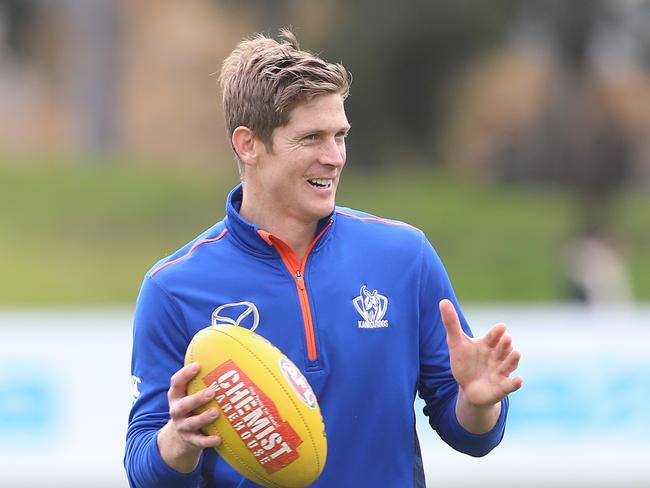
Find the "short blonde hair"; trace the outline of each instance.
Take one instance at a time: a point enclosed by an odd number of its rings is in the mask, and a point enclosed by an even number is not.
[[[258,33],[251,38],[242,40],[223,63],[220,75],[220,81],[226,130],[230,139],[237,126],[246,126],[271,150],[273,129],[287,124],[291,110],[300,102],[321,94],[340,93],[344,99],[348,96],[351,77],[347,70],[340,64],[328,63],[310,52],[300,49],[296,36],[289,29],[281,29],[280,42]]]

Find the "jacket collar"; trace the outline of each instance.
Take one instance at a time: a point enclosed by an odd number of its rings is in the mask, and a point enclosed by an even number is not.
[[[248,221],[241,216],[239,212],[241,207],[243,196],[243,190],[241,182],[233,189],[229,193],[226,204],[226,218],[225,222],[231,236],[237,241],[237,243],[251,253],[263,256],[278,256],[277,250],[260,235],[259,231],[265,231],[254,224]],[[320,220],[317,227],[316,236],[332,221],[332,225],[327,230],[321,237],[312,250],[313,253],[318,250],[328,241],[332,234],[335,222],[336,213],[334,210],[330,215]]]

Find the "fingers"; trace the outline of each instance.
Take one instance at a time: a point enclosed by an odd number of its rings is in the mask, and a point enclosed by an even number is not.
[[[512,351],[503,361],[499,369],[500,373],[506,376],[508,376],[515,371],[518,366],[521,357],[521,353],[518,351]]]
[[[486,344],[491,348],[496,347],[502,339],[506,331],[506,325],[502,323],[498,323],[491,327],[485,335],[484,338]]]
[[[171,384],[168,393],[168,398],[170,403],[175,399],[186,397],[187,391],[187,383],[200,371],[200,365],[197,363],[192,363],[185,366],[176,372],[171,378]]]
[[[200,370],[199,364],[190,364],[180,369],[172,376],[168,393],[170,420],[158,431],[157,442],[161,457],[171,467],[183,473],[188,473],[195,469],[199,461],[201,452],[204,448],[217,448],[221,443],[220,435],[205,435],[201,430],[217,419],[219,415],[219,410],[215,403],[200,413],[194,414],[197,408],[204,406],[214,400],[214,391],[208,389],[197,392],[191,395],[187,395],[187,384]]]
[[[214,400],[215,392],[210,389],[204,389],[193,394],[187,396],[187,384],[200,371],[200,366],[195,362],[180,369],[172,376],[168,393],[170,418],[174,429],[185,443],[202,448],[219,446],[221,440],[219,436],[209,436],[202,433],[201,429],[217,419],[219,415],[219,410],[215,405],[200,413],[194,413],[198,409],[205,406]]]
[[[170,404],[170,417],[174,420],[180,420],[190,415],[194,411],[200,407],[205,405],[213,399],[215,395],[214,391],[210,389],[205,389],[190,395],[189,395],[179,399],[170,399],[169,406]]]
[[[514,378],[509,377],[518,367],[521,357],[521,353],[518,351],[511,351],[503,361],[499,368],[499,372],[505,377],[503,384],[503,388],[507,395],[521,388],[523,384],[523,379],[520,375]]]
[[[193,432],[200,431],[204,427],[216,420],[219,415],[219,411],[216,407],[212,407],[198,415],[194,415],[187,417],[182,426],[183,427],[179,426],[179,430],[187,432]]]
[[[464,333],[462,329],[458,315],[451,301],[447,299],[444,299],[439,302],[439,307],[443,324],[446,330],[449,344],[452,345],[458,343],[464,337]]]
[[[219,410],[213,407],[197,415],[192,415],[183,419],[176,420],[172,420],[173,427],[180,439],[186,444],[201,448],[216,447],[221,443],[221,437],[218,435],[207,435],[202,432],[202,429],[217,419],[219,415]]]
[[[186,442],[196,446],[203,449],[206,448],[213,448],[218,447],[221,443],[221,437],[216,435],[212,436],[207,436],[199,432],[192,432],[194,433],[189,433],[184,436]]]
[[[518,390],[519,389],[523,386],[523,377],[519,376],[512,379],[511,380],[511,388],[510,393],[511,393]]]
[[[488,337],[491,331],[486,334],[486,340],[489,347],[494,347],[494,353],[497,360],[501,361],[505,359],[511,353],[513,349],[512,342],[512,337],[505,332],[505,327],[502,323],[497,325],[503,325],[503,330],[497,340],[496,344],[489,344],[494,339]]]
[[[522,387],[523,383],[523,378],[520,376],[512,378],[508,378],[503,382],[502,387],[506,396],[518,390]]]
[[[221,441],[220,435],[206,435],[200,430],[216,420],[219,415],[219,411],[215,406],[197,415],[192,415],[183,419],[175,420],[175,427],[178,433],[185,442],[201,448],[211,447],[215,447],[219,445]]]

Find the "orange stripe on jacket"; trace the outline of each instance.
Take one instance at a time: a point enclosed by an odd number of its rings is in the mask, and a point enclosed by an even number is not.
[[[422,230],[416,227],[406,223],[394,221],[389,220],[376,217],[364,217],[351,214],[338,210],[336,210],[336,213],[347,217],[354,218],[359,220],[372,221],[390,225],[405,227],[413,229],[419,232],[423,232]]]
[[[169,266],[187,258],[200,246],[207,243],[215,242],[219,240],[227,233],[227,229],[224,229],[219,235],[213,238],[207,239],[202,240],[194,243],[187,253],[175,259],[163,264],[151,272],[149,276],[153,276],[163,269]]]

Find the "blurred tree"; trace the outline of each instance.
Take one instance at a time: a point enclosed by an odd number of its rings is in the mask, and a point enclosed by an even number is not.
[[[581,205],[581,227],[601,226],[609,216],[610,200],[618,189],[625,183],[629,168],[631,142],[608,110],[601,94],[599,81],[594,65],[594,44],[597,25],[612,14],[607,0],[577,0],[570,2],[555,0],[540,2],[527,0],[521,3],[522,23],[541,22],[551,49],[555,71],[549,94],[544,101],[539,118],[515,138],[511,138],[496,156],[503,179],[514,181],[529,180],[567,184],[577,191]]]
[[[31,0],[0,0],[0,33],[9,53],[19,58],[29,55],[30,36],[29,35],[37,15],[38,4]]]
[[[351,2],[339,0],[341,16],[333,23],[329,49],[335,59],[342,59],[354,77],[352,93],[347,105],[354,128],[354,136],[350,143],[350,150],[355,156],[355,162],[371,165],[384,162],[401,163],[392,159],[399,155],[432,161],[436,160],[439,130],[449,108],[446,95],[449,79],[476,54],[498,42],[507,28],[514,4],[512,0],[435,2],[419,0],[398,3],[388,0],[359,0]]]
[[[237,8],[252,13],[255,18],[254,23],[261,27],[257,29],[271,35],[275,35],[281,27],[288,27],[291,23],[291,15],[300,0],[219,0],[224,4],[232,8]]]
[[[475,145],[472,167],[506,182],[545,182],[570,188],[576,196],[576,214],[571,257],[581,253],[574,251],[579,245],[585,254],[597,244],[599,249],[609,248],[612,257],[620,252],[611,243],[620,241],[613,230],[615,222],[615,200],[624,186],[632,181],[633,168],[643,159],[642,150],[650,133],[650,118],[642,100],[650,100],[650,78],[643,68],[642,46],[629,42],[632,38],[627,30],[631,11],[641,18],[649,18],[650,2],[617,2],[613,0],[548,0],[544,2],[521,0],[508,45],[501,48],[501,56],[493,56],[479,69],[472,72],[471,102],[461,102],[461,110],[465,131],[457,135],[455,143],[458,149],[451,160],[462,160],[463,146]],[[596,270],[606,271],[594,262],[584,265],[584,276],[592,276]],[[629,104],[625,89],[631,88],[640,105]],[[646,78],[645,91],[636,89],[641,83],[621,82]],[[483,118],[480,124],[468,122]],[[601,257],[604,253],[589,253]],[[573,276],[580,274],[573,268]],[[602,283],[609,279],[603,275]]]
[[[421,155],[430,160],[436,147],[436,135],[447,109],[445,98],[446,84],[451,74],[466,63],[471,56],[499,40],[506,29],[515,0],[459,0],[452,2],[433,2],[426,0],[411,0],[397,3],[390,0],[338,0],[329,4],[329,14],[320,19],[327,24],[327,38],[317,40],[316,47],[328,60],[341,61],[352,72],[354,80],[351,95],[347,103],[348,114],[354,127],[354,136],[348,145],[356,163],[374,164],[390,161],[395,154]],[[257,19],[258,30],[274,35],[280,27],[294,24],[303,46],[310,48],[314,40],[310,29],[302,29],[302,20],[297,14],[300,2],[296,0],[220,0],[223,4],[252,13]]]
[[[118,1],[92,0],[66,0],[65,5],[68,15],[71,53],[69,57],[70,95],[75,104],[76,128],[83,151],[93,154],[102,154],[112,152],[117,144],[116,122],[117,92],[121,76],[119,54],[121,47],[120,6]],[[91,158],[96,161],[100,159]]]
[[[46,0],[0,0],[0,32],[3,36],[9,52],[18,58],[25,59],[34,54],[31,68],[39,67],[43,70],[31,69],[40,78],[55,71],[63,72],[66,85],[65,95],[72,102],[76,137],[84,151],[94,154],[110,153],[116,146],[115,115],[121,65],[117,56],[121,49],[120,36],[120,2],[100,0],[65,0],[61,2],[50,2]],[[56,33],[59,26],[66,35],[58,37]],[[52,53],[56,67],[48,65]],[[59,63],[68,65],[63,69]],[[17,70],[15,65],[11,69]]]

